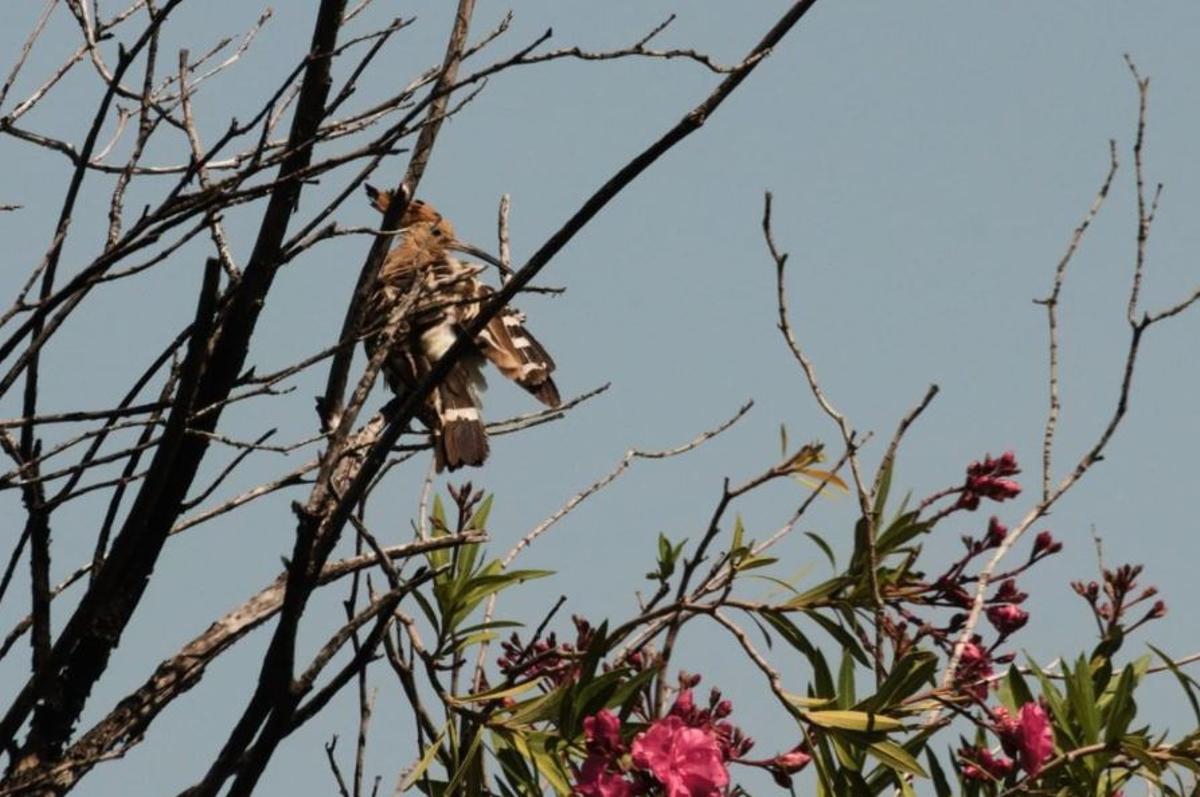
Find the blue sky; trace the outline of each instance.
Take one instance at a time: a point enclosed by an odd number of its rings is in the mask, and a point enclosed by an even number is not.
[[[774,328],[774,272],[759,230],[764,189],[775,192],[775,239],[789,253],[793,321],[832,399],[859,429],[878,435],[864,458],[874,464],[898,419],[934,381],[943,391],[908,437],[896,484],[921,496],[960,478],[964,464],[990,451],[1015,450],[1033,487],[1047,400],[1045,315],[1031,300],[1047,293],[1054,267],[1105,174],[1111,137],[1122,161],[1111,197],[1077,255],[1063,297],[1063,402],[1057,463],[1074,463],[1112,413],[1127,334],[1124,316],[1136,231],[1131,153],[1138,95],[1121,55],[1129,53],[1152,80],[1146,177],[1167,184],[1149,251],[1144,307],[1170,304],[1200,284],[1199,48],[1200,6],[1189,0],[1014,2],[822,2],[701,131],[675,149],[617,199],[555,259],[539,281],[568,287],[564,297],[524,297],[531,328],[559,361],[558,386],[570,396],[611,380],[613,388],[558,423],[496,441],[489,466],[469,478],[498,495],[492,521],[497,553],[614,465],[629,447],[671,448],[730,415],[749,397],[757,406],[739,426],[682,460],[642,463],[555,528],[521,562],[560,573],[507,597],[500,613],[533,622],[560,593],[571,597],[566,611],[595,618],[628,616],[660,533],[697,538],[727,476],[742,480],[772,463],[782,422],[795,440],[836,440]],[[638,60],[603,63],[559,62],[501,74],[443,130],[420,193],[453,219],[462,237],[492,247],[499,195],[511,194],[514,258],[522,262],[608,176],[707,94],[718,79],[692,63]],[[1194,511],[1199,313],[1153,329],[1143,351],[1131,411],[1104,460],[1045,522],[1067,549],[1024,579],[1033,619],[1015,643],[1045,661],[1091,644],[1090,619],[1066,582],[1095,575],[1092,529],[1103,538],[1106,562],[1140,562],[1173,611],[1149,633],[1177,656],[1200,648],[1191,565],[1200,554]],[[85,723],[146,677],[148,668],[273,577],[291,544],[292,515],[282,498],[173,540]],[[118,283],[72,319],[44,357],[45,411],[110,405],[189,312],[205,251],[198,245],[146,276],[136,290]],[[479,62],[515,51],[552,25],[554,46],[615,47],[637,39],[673,11],[680,15],[659,44],[694,47],[735,62],[781,14],[787,3],[525,0],[514,5],[513,28]],[[163,794],[193,783],[251,690],[264,634],[243,642],[160,722],[153,739],[89,777],[79,794]],[[351,236],[317,248],[282,272],[262,317],[251,360],[266,372],[320,349],[335,338],[367,244]],[[0,216],[6,254],[0,285],[9,294],[46,249],[67,175],[65,160],[6,137],[0,141],[0,201],[26,207]],[[304,50],[315,3],[283,2],[241,63],[195,96],[202,138],[215,139],[233,116],[246,117]],[[733,694],[738,719],[766,754],[793,745],[796,734],[718,630],[696,628],[676,662]],[[364,106],[438,60],[450,19],[446,3],[377,1],[353,29],[363,33],[398,15],[418,18],[364,81],[357,102]],[[348,749],[355,715],[344,701],[289,742],[267,772],[263,793],[333,791],[320,745],[336,732]],[[287,442],[310,434],[324,370],[297,377],[291,395],[237,408],[223,421],[231,434],[249,438],[274,425]],[[186,46],[197,52],[252,25],[262,7],[234,0],[192,1],[170,21],[164,53]],[[98,99],[96,75],[81,67],[27,118],[28,125],[79,142]],[[406,540],[425,465],[414,463],[396,472],[368,518],[388,541]],[[99,502],[80,501],[55,524],[55,581],[90,555]],[[369,768],[389,785],[410,757],[407,716],[378,717]],[[104,182],[91,181],[63,264],[68,275],[101,239],[106,211]],[[74,23],[60,9],[12,95],[19,99],[76,44]],[[750,536],[767,537],[804,495],[798,486],[775,485],[741,507]],[[854,501],[820,500],[803,525],[848,548]],[[26,0],[0,5],[0,52],[14,54],[42,5]],[[820,578],[825,566],[819,551],[799,537],[778,548],[781,574]],[[1150,687],[1142,708],[1157,722],[1183,728],[1187,719],[1172,683]],[[305,454],[251,461],[225,489],[232,492],[292,468]],[[493,377],[486,414],[498,418],[533,409],[527,395]],[[980,532],[986,514],[943,525],[926,545],[956,556],[960,533]],[[313,646],[340,617],[341,591],[323,596],[305,633]],[[229,215],[235,253],[244,263],[259,210]],[[510,6],[482,0],[474,30],[492,29]],[[348,226],[374,222],[366,202],[353,201],[337,217]],[[23,649],[0,664],[0,683],[15,683],[25,665]],[[807,675],[800,663],[779,659],[787,683],[800,692]],[[302,215],[340,185],[332,179],[306,193]],[[376,182],[395,182],[406,164],[402,155],[383,165]],[[393,686],[381,676],[381,707],[400,712]],[[10,599],[0,609],[4,628],[27,609]],[[997,514],[1013,523],[1030,503],[1023,497]],[[17,518],[18,496],[0,495]],[[0,413],[20,414],[10,395]]]

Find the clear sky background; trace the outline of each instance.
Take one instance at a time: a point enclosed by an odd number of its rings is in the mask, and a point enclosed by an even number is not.
[[[943,391],[909,435],[895,482],[918,497],[959,480],[969,460],[1011,448],[1026,466],[1027,495],[997,513],[1015,523],[1033,499],[1047,399],[1045,312],[1030,301],[1047,293],[1054,267],[1103,178],[1113,137],[1122,163],[1110,200],[1078,253],[1063,296],[1063,415],[1057,448],[1059,475],[1091,444],[1113,410],[1128,331],[1124,315],[1137,231],[1131,156],[1138,98],[1123,52],[1152,78],[1146,177],[1167,184],[1149,252],[1144,308],[1161,309],[1200,284],[1200,5],[1191,0],[1010,2],[823,0],[712,120],[629,188],[557,257],[539,281],[568,287],[565,297],[524,297],[531,328],[555,355],[564,396],[612,381],[613,389],[555,424],[496,440],[487,468],[464,475],[498,495],[491,522],[497,554],[617,462],[628,447],[674,447],[730,415],[749,397],[757,406],[740,425],[681,461],[643,462],[560,524],[520,561],[559,574],[509,594],[499,614],[534,623],[560,593],[571,598],[562,616],[627,618],[652,563],[656,534],[697,539],[727,476],[740,481],[775,461],[781,421],[795,440],[836,440],[774,327],[774,272],[759,230],[764,188],[774,191],[776,241],[791,254],[792,318],[833,402],[876,441],[864,455],[873,464],[900,416],[936,381]],[[493,248],[498,197],[511,193],[514,259],[522,263],[604,179],[711,91],[719,78],[690,63],[638,60],[603,63],[562,62],[505,72],[443,130],[421,190],[472,241]],[[1130,412],[1105,459],[1045,522],[1067,549],[1024,579],[1033,620],[1013,643],[1043,661],[1091,646],[1095,628],[1067,581],[1095,577],[1094,528],[1109,563],[1141,562],[1172,611],[1148,636],[1178,657],[1200,649],[1195,502],[1199,312],[1154,328],[1144,346]],[[93,722],[165,657],[272,578],[292,544],[292,493],[175,538],[83,722]],[[206,250],[196,245],[136,282],[97,291],[44,356],[44,411],[109,407],[190,313]],[[638,39],[672,11],[680,16],[658,44],[695,47],[733,63],[753,45],[788,3],[521,0],[510,32],[477,63],[516,51],[552,25],[552,46],[616,47]],[[245,640],[155,723],[149,741],[85,779],[79,795],[168,795],[197,780],[251,693],[266,631]],[[261,320],[250,361],[269,372],[334,341],[368,244],[351,236],[317,248],[281,273]],[[0,293],[10,295],[47,248],[68,174],[65,158],[0,138],[0,202],[26,206],[0,216]],[[251,113],[308,46],[315,3],[284,0],[238,67],[203,87],[194,100],[205,141]],[[729,638],[698,623],[674,662],[734,697],[736,718],[766,756],[794,745],[798,735]],[[440,60],[452,4],[378,0],[347,35],[369,31],[397,15],[418,17],[361,83],[360,108]],[[266,772],[262,794],[334,794],[321,744],[337,733],[350,750],[356,713],[344,699],[290,740]],[[297,378],[290,396],[239,405],[221,424],[245,439],[278,426],[280,442],[305,438],[316,426],[311,400],[325,382],[323,366]],[[252,25],[263,6],[242,0],[189,0],[167,26],[164,53],[207,47]],[[368,770],[389,788],[413,756],[410,720],[384,670]],[[81,66],[27,119],[28,126],[80,142],[99,98],[97,77]],[[407,540],[426,463],[416,461],[394,473],[367,518],[386,543]],[[102,503],[80,500],[55,521],[55,582],[90,556]],[[90,178],[62,268],[69,276],[102,238],[108,183]],[[20,99],[77,44],[77,27],[60,8],[12,96]],[[767,537],[805,494],[799,486],[778,484],[741,506],[750,536]],[[855,502],[820,500],[800,528],[818,531],[848,551]],[[42,3],[0,2],[0,51],[8,68]],[[1164,678],[1145,691],[1145,718],[1181,731],[1190,721],[1176,686]],[[801,536],[779,548],[779,575],[821,579],[828,564]],[[314,451],[251,460],[224,489],[229,495],[292,468]],[[926,543],[947,559],[987,521],[985,512],[944,523]],[[494,419],[534,409],[526,394],[493,377],[486,413]],[[303,631],[314,647],[340,619],[341,588],[322,596]],[[228,215],[238,261],[245,262],[261,206]],[[0,664],[4,701],[28,668],[24,644]],[[801,692],[809,674],[800,660],[777,655],[788,688]],[[22,580],[0,610],[4,630],[27,611]],[[474,30],[491,30],[510,4],[481,0]],[[345,225],[370,225],[378,217],[357,199],[337,216]],[[12,541],[23,522],[17,493],[1,493]],[[334,178],[304,194],[302,215],[344,184]],[[407,162],[400,155],[383,166],[375,182],[394,184]],[[3,417],[19,415],[16,390],[0,406]],[[207,473],[215,473],[233,454],[215,449]],[[72,603],[55,603],[56,631]],[[177,161],[180,151],[164,148],[152,157]]]

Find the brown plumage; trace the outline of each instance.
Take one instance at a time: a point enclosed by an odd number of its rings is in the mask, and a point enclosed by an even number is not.
[[[451,253],[464,251],[494,262],[487,254],[459,241],[451,224],[426,202],[411,201],[401,222],[401,240],[386,257],[365,315],[372,328],[365,339],[369,354],[381,344],[383,322],[395,305],[419,283],[419,296],[383,366],[386,381],[398,395],[413,387],[454,342],[494,292],[477,278],[482,267],[460,261]],[[473,347],[462,357],[431,396],[419,417],[433,434],[437,470],[480,465],[487,459],[489,448],[481,413],[480,394],[486,385],[482,372],[483,360],[490,360],[502,373],[551,408],[560,405],[560,397],[551,375],[556,366],[547,352],[524,327],[525,316],[513,307],[504,307],[477,336]],[[392,194],[366,186],[373,207],[385,213]]]

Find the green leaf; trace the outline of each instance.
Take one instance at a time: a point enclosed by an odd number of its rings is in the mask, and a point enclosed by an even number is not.
[[[817,623],[828,633],[848,652],[861,664],[865,667],[871,667],[872,663],[853,636],[838,624],[824,616],[816,610],[805,612],[805,616]]]
[[[582,685],[572,694],[571,707],[571,719],[569,724],[564,723],[562,730],[565,734],[573,736],[577,733],[584,717],[592,715],[609,705],[628,673],[628,669],[616,669],[603,674]]]
[[[404,792],[411,788],[417,781],[421,779],[432,763],[443,743],[447,730],[448,724],[443,726],[434,742],[428,746],[414,768],[406,775],[397,788],[396,792]]]
[[[554,571],[526,569],[502,573],[479,575],[464,583],[461,595],[452,595],[452,608],[449,625],[451,629],[457,628],[485,598],[524,581],[542,578],[552,575]]]
[[[470,783],[467,784],[468,790],[458,790],[460,781],[471,776],[472,772],[476,770],[480,763],[477,758],[482,741],[482,733],[475,733],[465,752],[461,756],[459,766],[445,787],[445,794],[470,793]],[[477,788],[474,793],[479,793]]]
[[[440,632],[441,624],[439,618],[439,614],[429,602],[428,599],[421,590],[413,590],[412,594],[426,618],[430,623],[434,630],[436,636],[440,636]]]
[[[672,558],[672,547],[669,540],[664,534],[660,532],[657,539],[658,557],[659,563],[670,563]]]
[[[1034,697],[1018,667],[1014,664],[1009,667],[1005,678],[1001,684],[1000,696],[1006,708],[1011,712],[1019,710],[1020,706],[1033,701]]]
[[[1134,673],[1132,665],[1127,665],[1122,671],[1106,708],[1105,733],[1105,742],[1111,745],[1123,737],[1136,714],[1136,707],[1132,696],[1134,685]]]
[[[458,629],[459,634],[466,634],[484,630],[494,631],[499,629],[524,627],[525,624],[517,621],[497,620],[479,623]]]
[[[813,669],[814,685],[816,695],[821,698],[834,699],[836,695],[828,666],[822,654],[787,616],[780,612],[772,609],[762,609],[759,613],[780,635],[789,644],[807,658]]]
[[[786,425],[782,423],[780,425],[780,430],[781,458],[786,458],[788,450],[788,434]]]
[[[844,588],[853,584],[854,580],[843,576],[839,576],[821,583],[805,592],[801,593],[784,604],[785,608],[799,609],[808,607],[812,604],[823,602],[830,597]]]
[[[1121,752],[1138,761],[1145,770],[1157,777],[1163,773],[1163,764],[1152,755],[1141,742],[1127,737],[1120,745]]]
[[[565,796],[571,794],[570,775],[563,769],[558,756],[547,751],[546,744],[548,737],[543,733],[530,733],[525,735],[513,734],[510,742],[515,749],[534,764],[538,771],[550,784],[557,794]],[[541,796],[540,788],[535,794]]]
[[[925,752],[935,791],[936,797],[953,797],[953,793],[945,774],[936,756],[930,748],[927,748]]]
[[[895,769],[888,765],[878,762],[872,769],[867,778],[869,784],[874,795],[882,795],[887,787],[894,786],[899,780],[911,780],[911,777],[907,778],[898,777]],[[915,758],[919,756],[921,752],[927,750],[927,743],[930,737],[934,732],[934,728],[927,728],[907,737],[901,745],[905,753]],[[869,739],[869,741],[878,741],[878,739]]]
[[[565,696],[566,688],[560,687],[546,694],[535,697],[521,703],[511,709],[508,716],[501,721],[494,723],[499,727],[520,730],[525,726],[532,726],[540,722],[548,721],[557,717]]]
[[[825,708],[831,706],[836,705],[836,699],[827,697],[811,697],[788,692],[784,691],[782,694],[789,703],[801,709],[812,709]]]
[[[747,556],[739,561],[735,568],[739,573],[759,568],[770,566],[778,561],[776,557],[756,556]]]
[[[486,531],[486,527],[493,503],[494,494],[489,494],[482,502],[466,526],[467,530]]]
[[[647,684],[657,675],[658,671],[654,669],[641,670],[636,676],[623,682],[615,692],[609,697],[608,707],[626,706],[630,704],[630,698]]]
[[[1070,725],[1070,712],[1067,705],[1059,691],[1036,662],[1027,654],[1030,669],[1037,679],[1042,691],[1041,695],[1047,702],[1055,719],[1057,731],[1062,734],[1071,748],[1082,746],[1079,740],[1072,731]]]
[[[843,769],[837,773],[839,783],[834,791],[839,797],[872,797],[869,787],[859,772],[855,769]]]
[[[876,732],[885,733],[901,729],[903,725],[899,720],[885,715],[868,712],[848,710],[825,710],[821,711],[803,711],[803,716],[811,723],[824,728],[840,729],[861,732]]]
[[[484,546],[478,543],[470,543],[459,546],[456,550],[457,554],[455,565],[456,580],[460,583],[465,583],[474,573],[478,557]]]
[[[872,510],[874,515],[877,519],[882,517],[883,513],[890,490],[894,468],[895,459],[893,458],[887,461],[881,474],[879,480],[880,485],[875,497],[874,505]]]
[[[928,683],[936,671],[939,663],[936,655],[927,651],[913,650],[897,663],[874,695],[863,701],[859,708],[872,711],[886,710],[912,696]]]
[[[900,745],[892,741],[884,739],[873,743],[867,748],[869,753],[885,765],[899,772],[925,778],[929,777],[916,759]],[[903,781],[903,777],[898,779]]]
[[[1124,641],[1124,631],[1119,626],[1109,631],[1093,651],[1092,661],[1103,660],[1111,660],[1122,646]]]
[[[461,631],[456,634],[452,648],[455,653],[458,654],[473,646],[492,641],[498,637],[497,633],[490,631],[482,631],[464,635]]]
[[[497,781],[505,795],[529,797],[542,794],[536,777],[530,767],[525,754],[511,740],[515,736],[511,732],[492,730],[494,754],[511,788],[506,787],[502,781]]]
[[[586,651],[580,665],[580,682],[585,682],[592,678],[599,666],[600,662],[607,653],[609,648],[608,627],[608,621],[605,620],[593,630],[591,643]]]
[[[732,541],[730,547],[731,556],[735,555],[739,551],[743,548],[744,530],[744,525],[742,517],[740,513],[736,515]]]
[[[918,512],[914,511],[899,515],[884,532],[878,535],[876,542],[876,550],[879,557],[886,555],[903,546],[916,537],[929,531],[931,527],[927,521],[920,521]]]
[[[861,749],[862,745],[857,744],[855,740],[835,731],[831,731],[826,734],[829,740],[842,771],[850,770],[856,772],[861,770],[865,756]]]
[[[837,700],[837,708],[848,709],[856,703],[855,693],[855,662],[849,651],[844,650],[839,669]]]
[[[814,532],[804,532],[804,535],[810,538],[823,552],[829,561],[833,569],[837,570],[836,558],[831,547],[823,538]]]
[[[813,753],[813,762],[817,777],[818,792],[828,797],[840,797],[835,780],[834,757],[827,733],[816,736],[816,744]]]
[[[445,508],[440,496],[435,494],[432,511],[432,521],[431,536],[436,538],[448,534],[448,529],[445,513]],[[441,553],[448,555],[446,549],[436,549]]]
[[[504,685],[490,689],[462,696],[455,696],[445,695],[444,700],[452,705],[466,705],[474,703],[486,702],[515,696],[526,692],[535,687],[541,682],[539,678],[533,678],[526,681],[510,685]]]
[[[1200,705],[1193,687],[1195,683],[1188,675],[1181,670],[1171,657],[1153,645],[1148,645],[1159,657],[1175,677],[1184,691],[1192,708],[1197,724],[1200,725]]]
[[[658,568],[657,572],[647,573],[646,578],[653,580],[665,581],[673,575],[678,560],[686,543],[686,538],[677,545],[672,545],[669,539],[660,532],[657,541],[658,556],[657,558]]]
[[[1096,697],[1093,690],[1092,676],[1089,664],[1082,655],[1078,658],[1073,672],[1064,666],[1065,682],[1068,700],[1072,708],[1072,712],[1079,723],[1083,733],[1083,743],[1094,744],[1099,741],[1100,719],[1096,704]]]

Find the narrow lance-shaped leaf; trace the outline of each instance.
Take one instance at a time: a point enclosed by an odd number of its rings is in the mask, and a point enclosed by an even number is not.
[[[423,777],[443,744],[447,730],[448,724],[443,726],[434,742],[429,745],[413,769],[406,775],[397,788],[397,792],[403,792],[408,790],[419,780]]]

